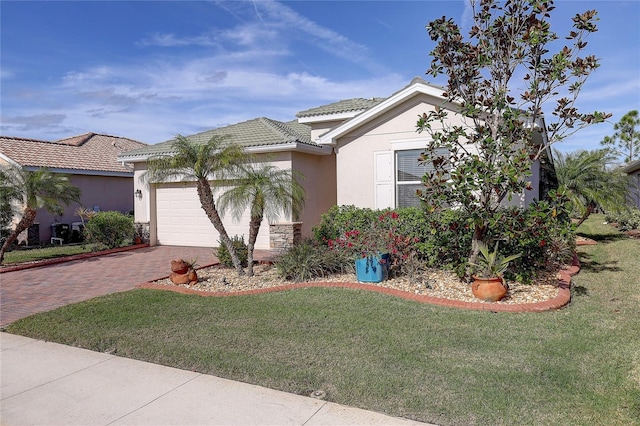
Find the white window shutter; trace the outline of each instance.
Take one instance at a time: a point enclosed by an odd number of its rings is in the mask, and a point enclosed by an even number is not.
[[[374,152],[374,177],[375,193],[374,208],[377,209],[392,208],[394,203],[393,202],[393,153],[390,151],[382,151],[380,152]]]

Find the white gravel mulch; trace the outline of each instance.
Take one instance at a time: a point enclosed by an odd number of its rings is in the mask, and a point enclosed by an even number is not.
[[[234,269],[215,266],[197,270],[199,281],[196,285],[180,285],[194,290],[213,292],[235,292],[276,287],[293,283],[278,277],[274,266],[267,264],[261,264],[254,266],[254,277],[238,276]],[[447,299],[475,302],[480,301],[472,295],[470,284],[463,282],[453,273],[439,270],[431,269],[413,277],[395,277],[374,285],[392,288],[412,293]],[[547,272],[542,274],[531,284],[524,284],[516,282],[508,282],[509,290],[506,297],[497,303],[502,304],[518,304],[542,302],[555,298],[558,294],[558,280],[556,272]],[[320,282],[357,282],[355,274],[343,274],[319,278],[313,281]],[[176,286],[168,278],[154,282],[161,285]]]

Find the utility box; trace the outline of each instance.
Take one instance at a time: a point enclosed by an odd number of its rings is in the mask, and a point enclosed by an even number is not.
[[[62,243],[69,243],[71,235],[70,225],[62,223],[53,223],[51,226],[51,234],[52,238],[62,239]]]
[[[40,224],[38,222],[34,223],[28,228],[27,233],[27,240],[26,242],[27,246],[36,246],[40,244],[40,239],[39,228]]]
[[[71,241],[72,243],[76,243],[84,241],[84,224],[81,222],[73,222],[71,225]]]

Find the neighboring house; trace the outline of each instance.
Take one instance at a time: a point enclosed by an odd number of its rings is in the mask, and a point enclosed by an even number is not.
[[[127,213],[133,210],[134,190],[132,168],[117,160],[118,154],[143,147],[147,144],[126,138],[89,133],[52,142],[21,138],[0,136],[0,166],[10,163],[21,166],[29,170],[35,170],[45,167],[56,173],[63,173],[71,175],[71,183],[81,190],[81,205],[68,205],[62,216],[54,216],[42,208],[37,212],[36,221],[38,225],[31,228],[27,234],[19,236],[19,242],[32,240],[28,243],[51,242],[53,224],[66,224],[71,232],[73,223],[81,222],[80,217],[75,214],[76,209],[81,206],[89,210],[100,211],[114,210]]]
[[[296,120],[284,123],[266,118],[259,118],[190,136],[193,141],[206,141],[214,135],[225,135],[251,152],[270,161],[279,167],[299,170],[306,178],[301,182],[307,193],[305,209],[298,225],[291,223],[289,217],[283,217],[281,223],[262,226],[256,247],[260,249],[280,248],[281,232],[293,233],[299,226],[302,236],[310,236],[313,226],[319,224],[321,215],[334,205],[354,205],[358,207],[378,209],[410,206],[420,204],[414,193],[428,166],[418,164],[418,157],[427,143],[427,136],[416,133],[417,117],[439,106],[444,106],[443,89],[428,84],[420,78],[415,78],[409,85],[387,98],[351,99],[299,112]],[[135,172],[135,184],[144,194],[141,200],[135,200],[135,221],[149,224],[151,244],[218,246],[218,235],[200,207],[194,184],[180,182],[146,185],[139,179],[144,173],[148,158],[159,155],[170,155],[173,140],[119,155],[119,160],[133,164]],[[546,190],[539,182],[552,180],[552,167],[543,168],[537,163],[532,167],[534,188],[514,202],[524,205],[539,197]],[[224,221],[229,235],[248,235],[248,216],[238,223],[225,216]],[[462,118],[454,113],[451,120],[461,124]],[[537,124],[544,130],[544,123]]]
[[[640,160],[636,160],[628,164],[622,168],[623,172],[629,176],[630,182],[630,187],[629,191],[631,204],[636,208],[640,208]]]

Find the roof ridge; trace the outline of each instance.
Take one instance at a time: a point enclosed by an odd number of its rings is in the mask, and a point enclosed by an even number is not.
[[[271,131],[275,132],[279,136],[284,138],[288,142],[292,141],[290,140],[299,138],[299,135],[286,125],[282,122],[266,117],[261,117],[257,120],[259,120],[265,124]]]
[[[288,122],[283,122],[278,120],[270,119],[265,117],[265,119],[269,121],[271,125],[276,126],[280,133],[285,133],[290,137],[290,141],[296,141],[304,143],[312,143],[310,136],[310,133],[309,135],[301,133],[293,125],[309,127],[305,125],[300,123],[296,120],[292,120]]]
[[[29,141],[43,143],[53,143],[51,142],[46,140],[29,138],[13,136],[0,136],[0,139],[4,139],[19,140]]]
[[[365,111],[377,105],[386,99],[385,97],[374,97],[370,98],[356,97],[357,98],[352,98],[340,100],[316,107],[300,111],[295,116],[299,118],[330,114],[329,115],[348,112],[353,113]]]
[[[58,141],[52,142],[54,143],[72,146],[80,146],[85,143],[95,135],[93,132],[88,132],[86,133],[57,140]]]

